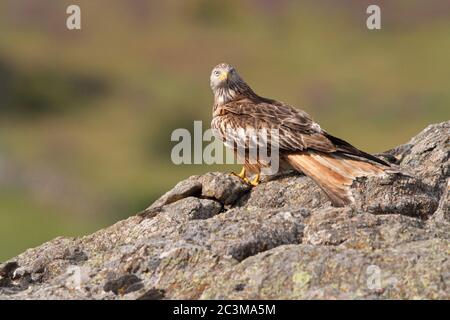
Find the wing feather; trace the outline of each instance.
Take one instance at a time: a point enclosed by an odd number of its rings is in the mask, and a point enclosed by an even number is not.
[[[384,165],[389,166],[386,162],[360,150],[345,141],[335,137],[320,128],[307,113],[303,111],[278,101],[259,97],[256,100],[255,97],[244,97],[244,98],[227,103],[216,108],[215,114],[220,116],[214,117],[212,125],[213,129],[220,127],[220,136],[232,141],[237,146],[248,149],[252,147],[246,134],[236,131],[242,128],[247,134],[252,131],[257,132],[262,129],[266,129],[269,137],[264,146],[271,147],[271,143],[277,143],[280,151],[291,152],[295,152],[307,150],[311,150],[329,153],[339,152],[350,155],[370,160]],[[279,133],[277,137],[272,137],[269,130],[274,130]],[[257,146],[261,147],[259,140]]]
[[[291,151],[301,151],[307,149],[312,149],[325,152],[334,152],[336,149],[332,142],[324,135],[315,129],[313,120],[307,113],[276,101],[272,103],[264,102],[256,103],[247,99],[240,100],[231,102],[219,107],[217,111],[220,115],[220,126],[213,120],[213,128],[221,128],[220,136],[229,140],[233,140],[238,146],[248,148],[249,145],[242,134],[237,131],[241,128],[249,132],[253,130],[257,131],[265,129],[268,134],[273,130],[278,133],[277,143],[280,150]],[[270,147],[272,139],[269,139],[268,146]]]

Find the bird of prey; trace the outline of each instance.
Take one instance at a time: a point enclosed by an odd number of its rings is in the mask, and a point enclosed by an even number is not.
[[[315,181],[328,196],[334,206],[344,206],[353,202],[350,186],[357,177],[383,175],[390,166],[387,162],[358,149],[347,142],[331,135],[324,130],[305,112],[282,102],[262,97],[256,94],[231,65],[223,63],[213,68],[210,78],[210,84],[214,95],[213,116],[211,127],[215,136],[221,140],[231,142],[225,145],[235,151],[239,146],[245,149],[249,149],[249,139],[239,134],[231,134],[241,129],[248,130],[275,129],[278,133],[278,148],[281,170],[292,169],[301,172]],[[250,162],[247,151],[243,156],[244,166],[238,176],[254,186],[259,184],[261,169],[268,164],[262,161]],[[250,181],[246,176],[254,174],[254,179]]]

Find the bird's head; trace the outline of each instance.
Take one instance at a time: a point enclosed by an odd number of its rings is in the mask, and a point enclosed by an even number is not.
[[[220,103],[225,103],[235,98],[235,97],[251,90],[249,87],[236,71],[234,67],[226,63],[222,63],[213,68],[210,78],[210,85],[213,92],[215,96],[216,101]]]
[[[239,82],[237,81],[242,80],[239,75],[236,71],[234,67],[226,63],[222,63],[213,68],[211,73],[210,82],[211,87],[213,90],[222,87],[228,87],[234,83]]]

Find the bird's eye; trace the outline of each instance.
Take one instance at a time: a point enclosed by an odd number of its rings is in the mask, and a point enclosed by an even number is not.
[[[214,73],[214,75],[219,76],[220,74],[220,73],[217,69]]]

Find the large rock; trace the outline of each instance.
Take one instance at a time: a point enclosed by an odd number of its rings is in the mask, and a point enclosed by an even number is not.
[[[269,179],[253,189],[236,177],[225,173],[212,173],[193,177],[181,182],[144,211],[112,226],[83,238],[58,238],[26,252],[0,265],[0,298],[5,299],[211,299],[294,299],[415,298],[450,299],[450,258],[449,167],[450,159],[450,121],[430,126],[406,144],[389,151],[385,156],[395,162],[401,171],[382,178],[359,179],[352,185],[355,204],[344,208],[334,208],[320,189],[305,176],[293,173]]]

